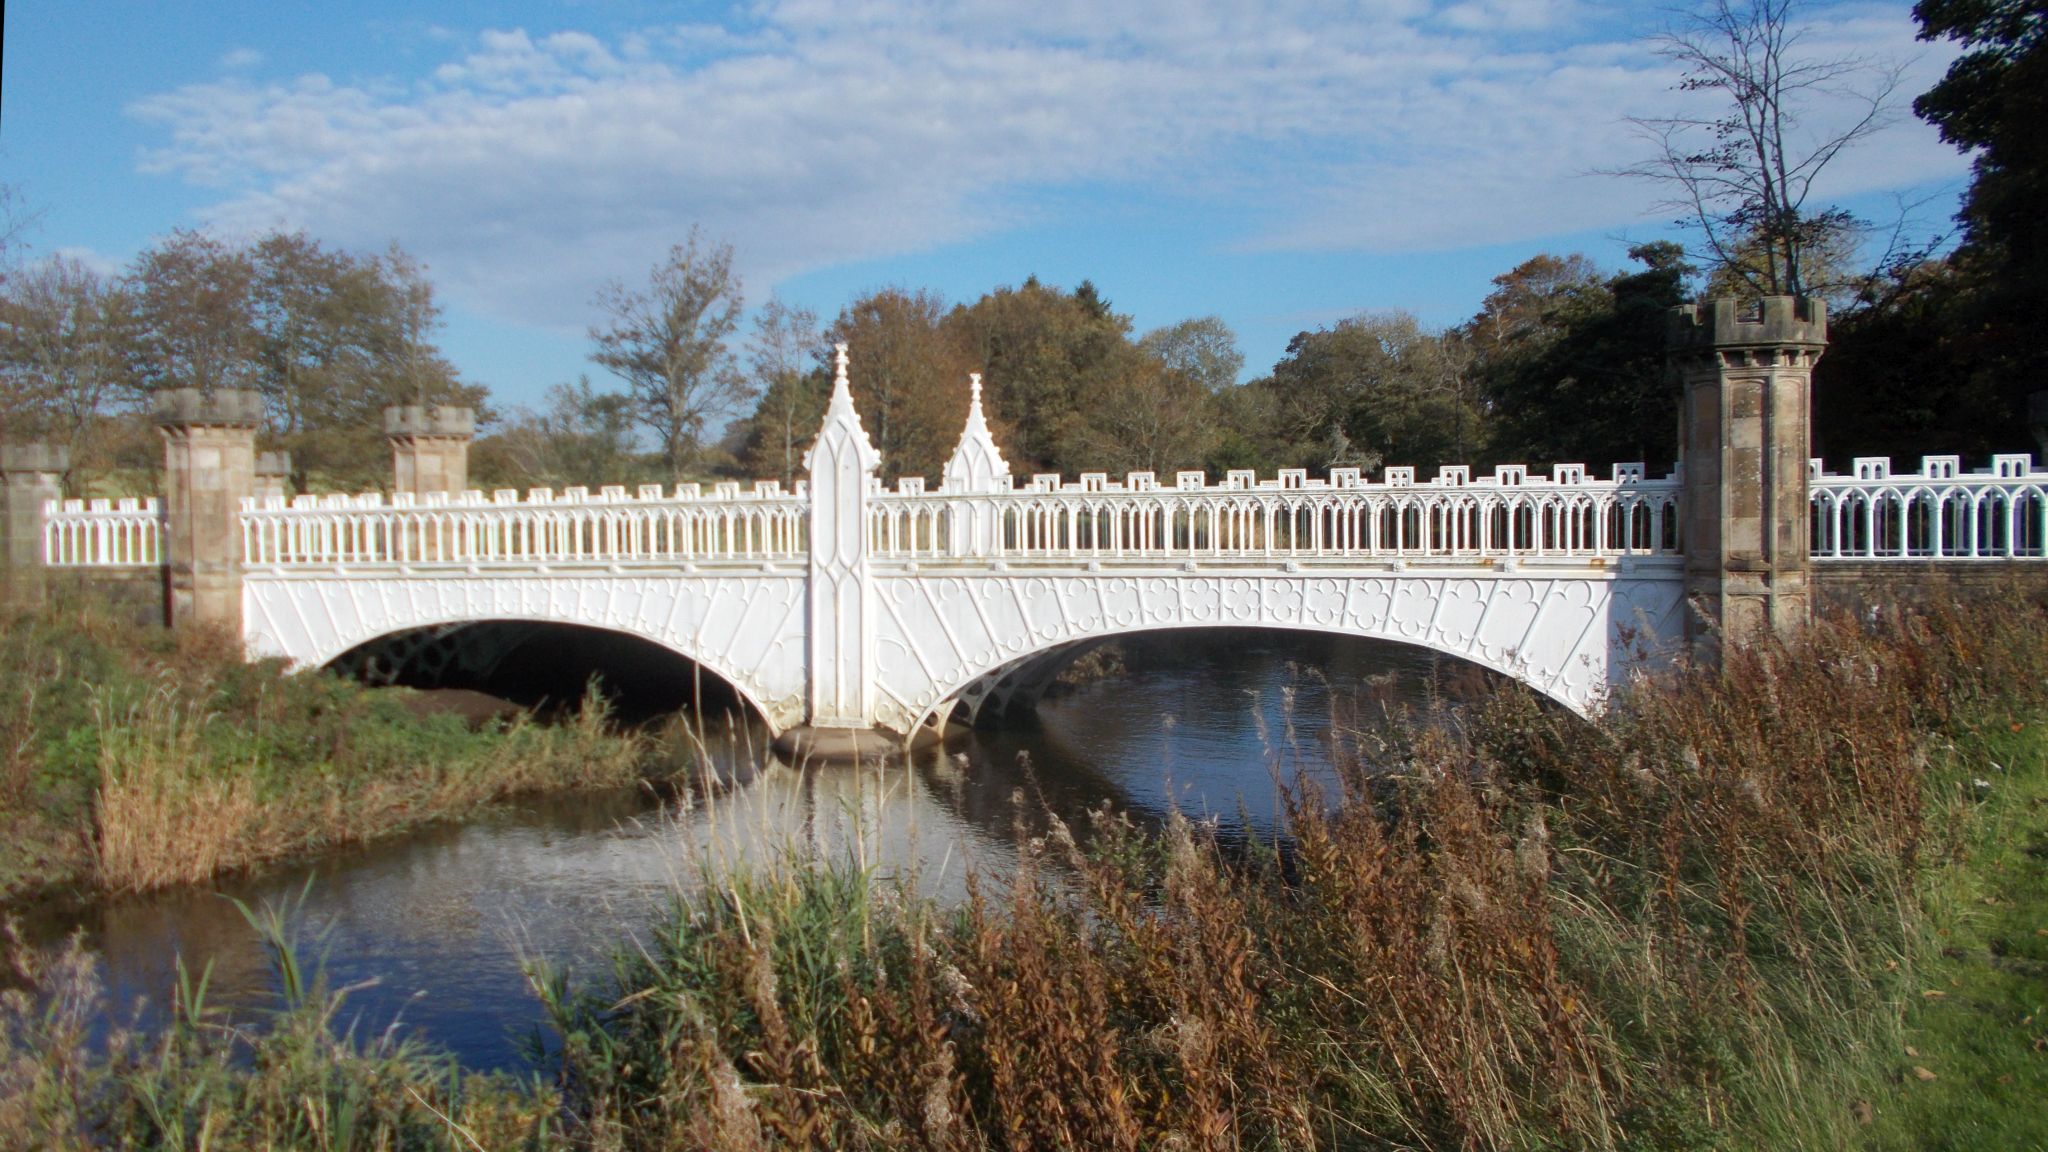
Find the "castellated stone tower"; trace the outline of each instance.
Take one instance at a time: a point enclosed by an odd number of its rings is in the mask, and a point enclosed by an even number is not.
[[[394,492],[423,496],[432,493],[459,493],[468,487],[467,456],[476,425],[472,408],[440,405],[405,405],[385,408],[385,431],[393,452]]]
[[[1694,608],[1687,632],[1696,649],[1709,654],[1723,642],[1742,643],[1769,633],[1787,635],[1808,620],[1810,376],[1826,345],[1825,304],[1818,300],[1771,296],[1747,313],[1732,298],[1675,308],[1668,318],[1668,356],[1682,383],[1679,449],[1683,480],[1682,534],[1686,563],[1686,593]]]
[[[242,620],[242,551],[238,516],[242,500],[255,495],[257,482],[256,434],[264,415],[262,397],[254,391],[222,389],[207,393],[188,388],[158,392],[154,416],[165,444],[164,509],[166,521],[166,618],[174,626],[202,623],[240,631]]]
[[[0,523],[0,533],[4,533],[4,555],[0,555],[0,595],[13,602],[38,603],[43,599],[46,577],[42,536],[45,504],[61,497],[60,478],[69,466],[69,449],[62,446],[30,443],[26,444],[0,444]]]

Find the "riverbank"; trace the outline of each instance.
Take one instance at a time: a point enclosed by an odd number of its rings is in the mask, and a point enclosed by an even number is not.
[[[630,784],[664,770],[648,737],[616,730],[594,700],[569,721],[552,725],[443,712],[407,689],[374,690],[326,675],[286,675],[277,662],[243,663],[234,638],[202,630],[169,631],[135,622],[130,612],[88,592],[66,590],[44,609],[0,609],[0,817],[10,833],[0,844],[0,903],[58,890],[130,892],[208,880],[216,875],[392,834],[426,822],[458,818],[496,801],[524,792]]]
[[[539,1080],[459,1078],[426,1049],[333,1039],[329,1001],[303,992],[267,1033],[229,1030],[204,1013],[99,1061],[73,1058],[94,993],[75,961],[42,957],[46,1012],[17,995],[0,1018],[0,1129],[55,1147],[76,1132],[137,1146],[282,1147],[1387,1147],[1844,1148],[2039,1144],[2045,1058],[2032,1052],[2048,938],[2027,934],[2042,902],[2033,848],[2048,791],[2048,615],[2015,598],[1994,605],[1820,626],[1795,648],[1734,655],[1724,675],[1697,672],[1635,691],[1595,726],[1513,689],[1451,726],[1377,730],[1367,740],[1391,775],[1350,764],[1331,798],[1296,789],[1286,844],[1224,843],[1183,820],[1150,835],[1113,812],[1031,843],[1020,873],[987,883],[964,908],[938,907],[883,862],[789,855],[678,894],[675,912],[603,971],[538,978],[553,1025]]]
[[[1954,1051],[1955,1103],[1924,1096],[1908,1049],[1945,1029],[1918,1015],[1947,973],[1969,884],[1954,877],[2021,849],[1977,782],[2000,739],[2048,720],[2048,617],[2012,600],[1994,607],[1819,626],[1797,646],[1731,655],[1725,675],[1698,671],[1636,692],[1593,725],[1510,691],[1457,727],[1381,732],[1392,778],[1358,768],[1341,779],[1339,804],[1299,791],[1290,802],[1291,844],[1247,853],[1181,821],[1154,837],[1107,813],[1090,830],[1055,829],[1008,891],[949,914],[865,869],[798,862],[708,887],[595,988],[544,985],[561,1040],[571,1143],[588,1148],[818,1146],[1010,1147],[1853,1148],[1942,1131],[1996,1134],[2006,1148],[2039,1144],[2048,1065],[2012,1044],[1975,1080]],[[2000,979],[2032,980],[2009,1004],[2040,996],[2040,940],[2005,933]],[[2040,762],[2013,757],[1998,788],[2024,798],[2048,786]],[[1946,1025],[1940,1062],[1986,1023],[1975,1017]],[[1956,1107],[1974,1108],[1973,1127],[1952,1128]]]

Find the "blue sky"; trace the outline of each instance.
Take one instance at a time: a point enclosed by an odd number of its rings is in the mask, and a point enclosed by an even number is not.
[[[1294,333],[1364,310],[1404,308],[1437,325],[1470,316],[1498,274],[1537,251],[1582,251],[1615,268],[1629,244],[1672,234],[1654,189],[1598,173],[1643,157],[1624,118],[1679,109],[1674,72],[1645,42],[1669,19],[1652,6],[1584,0],[1037,0],[756,0],[738,5],[591,0],[560,4],[20,1],[7,4],[0,106],[0,175],[38,213],[32,252],[68,252],[114,269],[173,227],[205,225],[232,236],[299,227],[331,244],[376,251],[395,241],[427,263],[448,313],[440,343],[465,374],[515,404],[586,371],[592,294],[608,278],[634,281],[695,223],[734,244],[751,304],[774,291],[829,318],[860,291],[894,283],[931,288],[958,302],[1032,275],[1067,287],[1089,278],[1141,330],[1215,313],[1237,330],[1251,375],[1269,368]],[[1967,178],[1966,161],[1903,110],[1893,126],[1836,162],[1826,196],[1876,218],[1905,196],[1938,228]],[[1806,45],[1818,55],[1862,54],[1904,66],[1903,97],[1926,89],[1949,61],[1947,48],[1914,43],[1909,3],[1812,3]]]

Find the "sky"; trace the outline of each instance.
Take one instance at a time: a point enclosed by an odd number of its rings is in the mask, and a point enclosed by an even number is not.
[[[861,292],[892,285],[931,289],[958,303],[1029,277],[1070,288],[1088,279],[1139,331],[1213,314],[1236,330],[1250,376],[1267,372],[1294,335],[1367,310],[1405,309],[1436,326],[1474,313],[1497,275],[1537,252],[1584,252],[1612,270],[1632,244],[1675,235],[1659,189],[1608,174],[1646,156],[1627,119],[1696,109],[1650,41],[1674,17],[1648,4],[1594,0],[752,0],[742,3],[209,0],[205,3],[17,0],[7,3],[0,69],[0,177],[35,215],[30,255],[64,252],[114,271],[174,227],[207,227],[232,238],[301,229],[329,245],[378,252],[395,242],[427,265],[447,314],[440,345],[465,376],[509,403],[536,403],[547,386],[588,373],[594,295],[610,279],[633,285],[694,226],[732,246],[750,306],[776,295],[830,318]],[[1816,196],[1882,220],[1907,203],[1924,229],[1941,229],[1967,179],[1967,161],[1903,108],[1886,130],[1836,159]],[[1804,52],[1863,56],[1902,68],[1902,104],[1938,79],[1953,51],[1915,42],[1909,3],[1802,1]],[[1810,127],[1825,132],[1840,109],[1819,106]]]

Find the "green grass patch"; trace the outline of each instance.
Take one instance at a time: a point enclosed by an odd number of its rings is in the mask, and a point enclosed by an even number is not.
[[[2037,712],[1988,717],[1982,729],[1963,734],[1936,792],[1939,857],[1931,862],[1924,901],[1928,916],[1899,1048],[1889,1062],[1887,1083],[1869,1103],[1875,1119],[1870,1146],[1883,1149],[1994,1150],[2048,1150],[2048,715]]]

